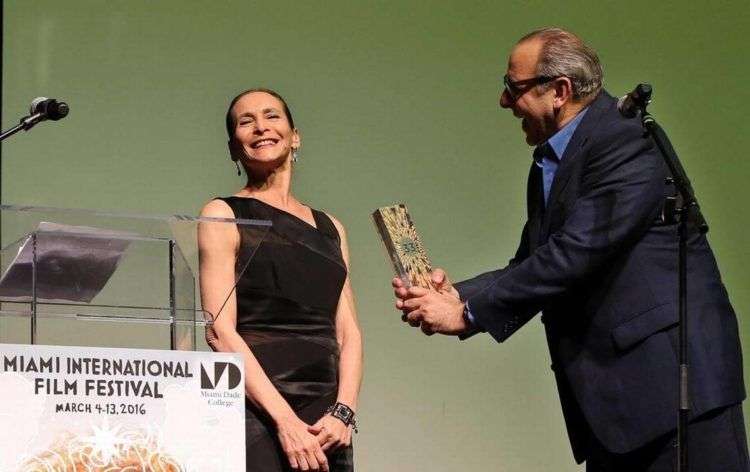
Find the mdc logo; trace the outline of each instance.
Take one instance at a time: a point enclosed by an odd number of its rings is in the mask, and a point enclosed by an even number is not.
[[[205,365],[201,362],[201,388],[214,390],[219,387],[219,385],[226,371],[227,380],[226,381],[227,389],[231,390],[235,388],[239,385],[241,378],[241,373],[239,369],[235,364],[224,362],[215,362],[213,365],[213,374],[211,377],[208,373]]]

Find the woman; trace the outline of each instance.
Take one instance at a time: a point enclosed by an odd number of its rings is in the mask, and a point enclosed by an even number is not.
[[[232,197],[214,199],[203,208],[201,216],[269,220],[274,224],[247,269],[239,278],[234,296],[225,301],[235,282],[235,268],[253,243],[232,225],[204,224],[199,231],[201,258],[201,291],[204,310],[217,316],[208,340],[213,350],[242,353],[245,364],[247,471],[319,470],[353,471],[351,437],[362,371],[362,345],[348,273],[348,249],[343,227],[337,220],[298,201],[291,193],[292,168],[302,141],[286,102],[276,92],[266,89],[252,89],[241,93],[230,104],[226,118],[230,158],[245,169],[248,183]]]

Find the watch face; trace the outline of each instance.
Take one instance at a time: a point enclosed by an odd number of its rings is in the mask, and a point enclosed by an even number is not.
[[[348,421],[351,416],[351,410],[347,408],[343,405],[337,405],[336,409],[335,410],[335,414],[341,419],[345,421]]]

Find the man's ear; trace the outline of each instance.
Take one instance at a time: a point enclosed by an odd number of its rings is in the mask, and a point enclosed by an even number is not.
[[[554,108],[560,108],[567,103],[573,100],[573,88],[572,81],[567,77],[559,77],[553,81],[554,97]]]

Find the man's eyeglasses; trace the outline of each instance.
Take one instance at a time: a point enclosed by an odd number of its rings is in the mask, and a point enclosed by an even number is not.
[[[553,77],[549,76],[539,76],[527,79],[524,79],[516,81],[512,81],[506,73],[503,78],[504,89],[508,94],[512,101],[516,101],[520,97],[535,86],[547,83],[560,77],[558,76]]]

